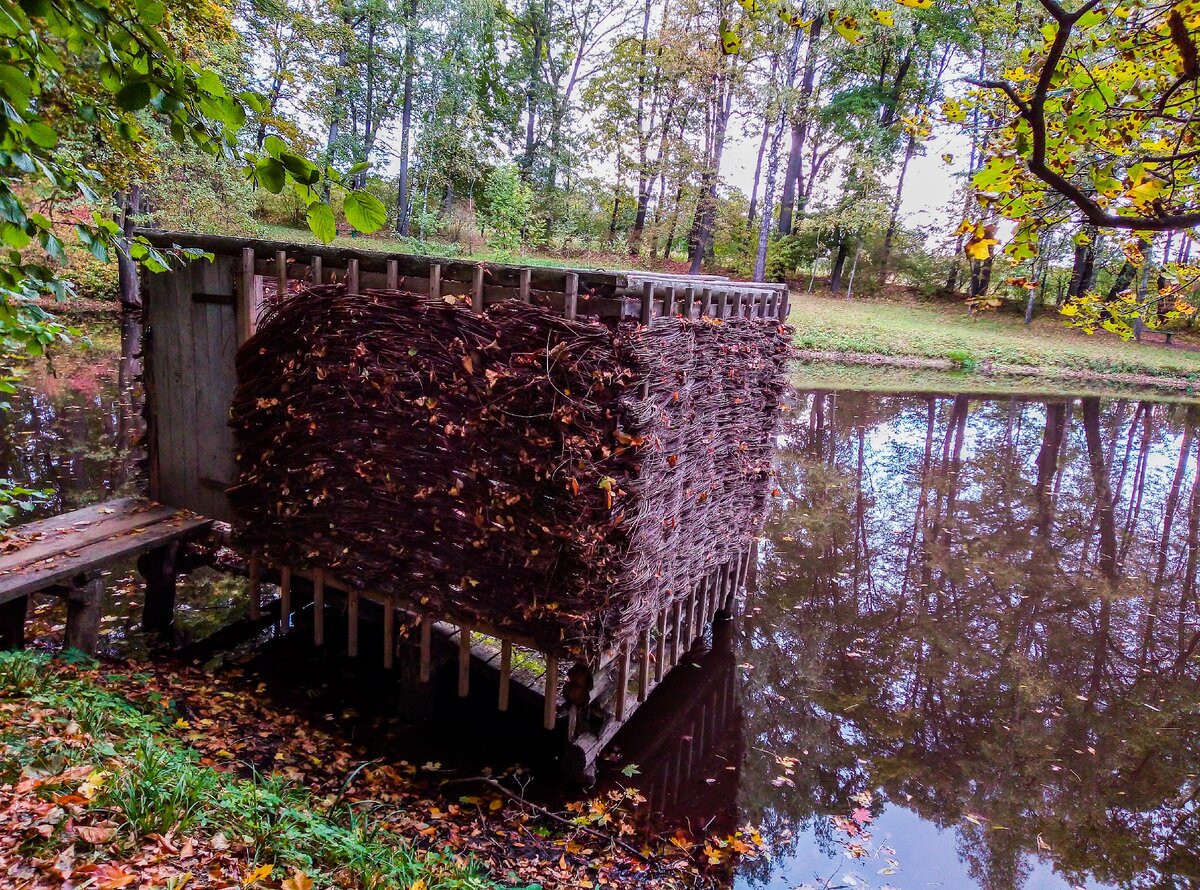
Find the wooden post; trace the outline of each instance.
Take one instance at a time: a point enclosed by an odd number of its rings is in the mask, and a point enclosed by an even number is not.
[[[347,272],[346,285],[348,294],[357,294],[360,292],[359,287],[360,283],[359,276],[359,263],[358,259],[349,259],[347,265]]]
[[[732,317],[741,317],[743,313],[743,306],[742,301],[743,297],[742,292],[736,291],[733,296],[733,304]]]
[[[257,309],[255,295],[256,286],[255,265],[255,252],[253,248],[246,247],[242,252],[241,286],[237,295],[236,314],[236,326],[239,345],[247,341],[253,335],[255,328],[255,314]]]
[[[276,273],[277,293],[276,297],[277,301],[287,298],[288,292],[287,255],[286,250],[278,250],[276,253]]]
[[[712,315],[712,287],[703,287],[701,294],[700,318]]]
[[[722,290],[717,301],[716,318],[723,320],[726,318],[729,300],[729,295],[727,290]]]
[[[390,290],[396,290],[399,286],[398,261],[393,259],[387,260],[387,269],[386,274],[387,288]]]
[[[313,621],[314,645],[319,647],[324,645],[325,617],[324,613],[325,601],[325,574],[323,569],[317,569],[314,574],[313,581],[314,599],[313,606],[314,612]]]
[[[543,719],[544,728],[548,730],[554,730],[557,720],[558,658],[551,655],[546,655],[546,668],[544,688]]]
[[[773,318],[775,314],[775,303],[777,295],[775,292],[771,292],[766,295],[764,302],[764,318]]]
[[[467,626],[460,626],[459,631],[458,676],[458,695],[465,698],[469,692],[471,643],[471,628]]]
[[[673,667],[678,664],[681,654],[681,622],[682,604],[680,600],[676,599],[673,604],[673,617],[674,621],[673,626],[672,644],[670,665]]]
[[[511,676],[512,654],[512,644],[507,640],[501,640],[501,653],[499,679],[498,710],[507,711],[509,703],[509,693]]]
[[[281,634],[286,633],[290,630],[292,606],[291,602],[292,584],[291,567],[284,566],[280,570],[280,596],[279,629]]]
[[[24,647],[25,642],[24,629],[28,608],[29,596],[21,596],[0,604],[0,650],[20,649]]]
[[[395,642],[395,605],[390,594],[384,597],[383,606],[384,611],[383,618],[383,665],[386,670],[391,670],[394,664]]]
[[[672,317],[675,313],[676,294],[676,290],[675,286],[671,286],[666,289],[664,300],[662,313],[663,317],[668,318]]]
[[[531,268],[522,268],[519,273],[519,299],[526,304],[531,302]]]
[[[575,320],[577,316],[578,294],[579,278],[577,273],[571,272],[566,274],[564,284],[564,315],[569,320]]]
[[[483,313],[484,309],[484,268],[482,264],[477,264],[473,271],[472,296],[472,309],[477,313]]]
[[[653,317],[653,307],[655,284],[651,281],[645,281],[643,285],[640,314],[640,320],[643,325],[649,325]]]
[[[321,256],[313,255],[310,260],[310,277],[312,285],[319,285],[323,283],[323,262]]]
[[[176,589],[176,561],[180,542],[176,541],[148,552],[137,560],[137,567],[145,582],[145,592],[142,613],[142,628],[151,632],[166,632],[172,627]]]
[[[350,657],[357,657],[359,644],[359,618],[360,596],[357,591],[349,591],[347,595],[348,607],[347,652]]]
[[[260,565],[257,558],[251,557],[248,562],[249,610],[248,614],[251,621],[257,621],[261,617],[260,580]]]
[[[665,608],[658,613],[657,620],[657,633],[655,657],[655,684],[661,682],[665,672],[667,617]]]
[[[432,647],[432,619],[428,614],[420,617],[420,653],[419,682],[427,683],[431,680],[432,657],[431,651]]]
[[[616,719],[619,723],[624,720],[628,695],[628,690],[630,659],[629,647],[628,642],[624,642],[620,645],[617,667],[617,676],[615,692],[614,711]]]
[[[649,630],[643,630],[639,637],[638,647],[639,655],[637,696],[639,703],[644,702],[649,694],[650,686],[650,679],[649,666],[650,662],[649,643]]]
[[[441,298],[441,264],[431,264],[429,268],[429,294],[430,298],[436,300]]]
[[[95,652],[99,636],[104,586],[103,578],[99,573],[77,580],[75,589],[67,594],[66,646],[90,654]]]
[[[790,289],[781,292],[781,300],[777,312],[777,318],[782,323],[786,323],[790,308],[789,304],[790,294]]]

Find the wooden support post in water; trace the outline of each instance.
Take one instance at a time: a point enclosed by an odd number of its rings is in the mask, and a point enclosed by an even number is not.
[[[693,635],[692,630],[693,606],[696,594],[694,586],[689,592],[682,604],[682,621],[679,630],[682,646],[682,655],[677,655],[676,662],[690,650]]]
[[[257,621],[261,616],[261,601],[260,597],[261,575],[261,568],[258,558],[251,557],[248,561],[248,572],[249,606],[248,614],[251,621]]]
[[[520,301],[527,304],[531,302],[531,274],[532,270],[529,268],[522,268],[519,272],[519,297]]]
[[[507,711],[509,703],[509,696],[512,662],[512,644],[507,640],[501,640],[501,653],[499,679],[498,710]]]
[[[278,626],[280,634],[284,634],[290,631],[292,606],[292,575],[290,567],[285,566],[280,568],[280,606]]]
[[[389,290],[396,290],[399,286],[398,260],[391,259],[387,261],[386,280],[386,285]]]
[[[321,257],[317,255],[313,255],[310,260],[310,277],[312,285],[319,285],[323,283],[323,262]]]
[[[639,636],[638,647],[639,658],[638,667],[637,699],[640,703],[645,701],[650,691],[650,673],[649,630],[643,630]]]
[[[360,290],[359,262],[358,259],[349,259],[347,265],[346,287],[349,294],[358,294]]]
[[[477,264],[474,268],[473,272],[472,291],[472,307],[474,312],[481,314],[484,310],[484,268],[482,264]]]
[[[395,644],[395,605],[390,594],[383,598],[383,665],[386,670],[391,670],[394,664]]]
[[[359,594],[353,590],[347,593],[348,605],[348,622],[347,651],[349,656],[354,657],[358,656],[359,628]]]
[[[459,626],[458,672],[458,695],[465,698],[469,693],[471,644],[471,628],[467,626]]]
[[[429,268],[429,296],[435,300],[440,299],[441,295],[441,273],[442,269],[440,264],[431,264]]]
[[[253,248],[246,247],[242,252],[241,284],[237,295],[236,313],[236,326],[239,345],[246,342],[253,335],[255,326],[256,298],[255,252]]]
[[[628,690],[630,659],[629,646],[627,642],[623,642],[620,647],[617,662],[617,675],[614,705],[614,713],[618,723],[624,720],[628,695]]]
[[[431,680],[432,658],[432,629],[433,621],[430,615],[422,615],[420,619],[420,650],[419,673],[419,682],[427,683]]]
[[[679,662],[681,655],[681,625],[682,603],[677,598],[673,604],[673,624],[672,645],[670,665],[673,667]]]
[[[277,293],[276,297],[277,301],[286,298],[288,293],[287,254],[285,250],[278,250],[276,253],[276,279]]]
[[[566,273],[564,285],[564,316],[569,320],[574,320],[577,316],[578,299],[579,277],[577,273]]]
[[[325,574],[323,569],[318,569],[314,572],[313,581],[313,593],[314,597],[313,606],[314,613],[313,620],[314,645],[319,647],[324,645],[325,617],[324,613],[325,599]]]
[[[543,722],[545,730],[554,730],[557,719],[558,658],[547,654],[544,682]]]

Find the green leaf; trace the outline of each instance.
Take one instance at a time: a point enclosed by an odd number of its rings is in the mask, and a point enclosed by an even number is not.
[[[119,107],[127,111],[137,111],[149,104],[152,97],[151,85],[145,81],[137,81],[123,85],[116,95],[116,100]]]
[[[42,148],[47,149],[53,149],[58,141],[58,135],[51,127],[40,121],[35,121],[27,125],[27,135],[30,141]]]
[[[282,152],[278,155],[278,159],[292,176],[297,180],[305,184],[310,185],[318,181],[319,174],[315,165],[311,162],[293,153],[287,152]]]
[[[317,203],[308,208],[307,221],[310,229],[317,238],[323,243],[331,243],[337,235],[336,221],[332,210],[326,203]]]
[[[267,157],[259,160],[254,169],[255,180],[268,191],[274,194],[280,194],[286,182],[286,171],[281,162],[274,158]]]
[[[343,208],[347,221],[357,230],[365,234],[373,233],[382,227],[386,221],[386,210],[381,201],[374,196],[364,191],[356,190],[348,193],[345,198]]]
[[[32,81],[19,69],[11,65],[0,65],[0,91],[10,104],[20,112],[25,111],[31,99],[34,87]]]
[[[136,0],[135,5],[138,12],[138,23],[143,26],[152,27],[161,23],[165,16],[165,8],[162,3],[152,0]]]
[[[265,138],[263,145],[263,149],[271,156],[275,158],[279,158],[281,154],[287,150],[287,145],[283,140],[274,135],[270,135]]]
[[[6,245],[10,246],[17,250],[22,250],[31,242],[31,237],[24,228],[15,224],[8,222],[0,222],[0,237]]]
[[[363,161],[352,166],[347,172],[347,174],[352,176],[367,171],[371,165],[369,161]]]

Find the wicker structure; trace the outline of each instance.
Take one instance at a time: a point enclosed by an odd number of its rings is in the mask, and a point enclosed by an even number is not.
[[[620,642],[632,640],[712,571],[736,558],[763,517],[771,441],[788,346],[780,327],[745,318],[658,318],[650,326],[571,321],[550,310],[512,301],[478,314],[464,305],[393,290],[350,294],[343,285],[326,285],[295,294],[273,308],[238,355],[239,386],[232,406],[241,476],[229,495],[238,514],[238,541],[275,564],[330,571],[356,588],[382,592],[409,606],[530,639],[545,653],[595,665]]]

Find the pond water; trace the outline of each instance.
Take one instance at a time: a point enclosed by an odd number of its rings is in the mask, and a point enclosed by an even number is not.
[[[1200,547],[1200,408],[1194,405],[1100,397],[1015,397],[797,390],[779,435],[777,496],[762,539],[743,618],[661,688],[616,741],[610,779],[640,783],[662,820],[720,836],[745,822],[761,826],[767,855],[738,865],[723,881],[738,890],[931,887],[1030,890],[1106,887],[1168,888],[1200,886],[1200,617],[1196,579]],[[128,447],[137,419],[112,339],[107,349],[71,359],[56,377],[37,371],[0,424],[5,474],[53,491],[45,510],[68,509],[130,484]],[[624,780],[618,771],[633,764],[638,776]]]

